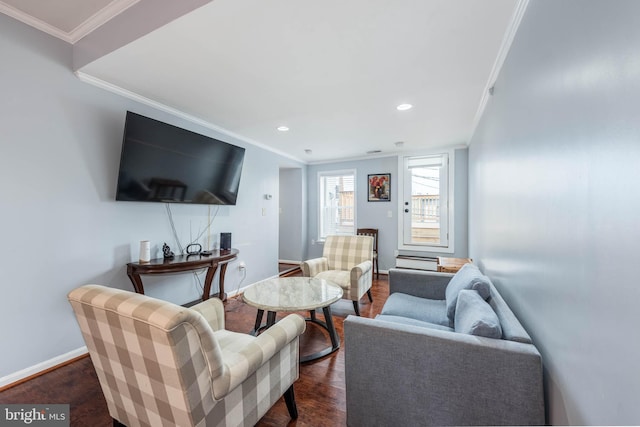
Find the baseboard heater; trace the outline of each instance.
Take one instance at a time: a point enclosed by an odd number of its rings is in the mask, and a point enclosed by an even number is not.
[[[396,258],[396,268],[413,269],[425,270],[430,271],[437,271],[437,267],[438,261],[436,257],[413,256],[399,255]]]

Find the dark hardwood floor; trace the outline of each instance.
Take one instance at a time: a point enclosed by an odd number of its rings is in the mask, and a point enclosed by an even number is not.
[[[346,401],[344,375],[344,353],[348,345],[343,338],[343,322],[347,315],[354,314],[351,301],[341,300],[332,306],[334,321],[341,340],[341,349],[323,359],[300,365],[300,379],[294,385],[299,415],[297,420],[291,421],[282,397],[261,420],[257,426],[310,426],[315,427],[346,426]],[[0,403],[36,403],[45,404],[68,403],[71,407],[71,426],[104,427],[111,426],[112,422],[90,358],[86,357],[48,373],[8,389],[0,393]],[[227,329],[240,332],[246,332],[252,329],[255,321],[256,310],[243,303],[240,297],[229,298],[225,304],[226,324]],[[387,275],[381,275],[379,280],[374,279],[372,291],[374,302],[370,303],[366,296],[361,299],[360,310],[362,316],[373,317],[379,313],[388,295]],[[307,322],[307,330],[301,338],[301,354],[311,353],[327,345],[329,338],[325,331],[313,324]]]

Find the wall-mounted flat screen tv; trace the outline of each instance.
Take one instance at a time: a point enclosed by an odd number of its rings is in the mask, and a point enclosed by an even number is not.
[[[127,112],[124,133],[117,187],[116,200],[125,201],[230,205],[236,204],[244,157],[245,149],[237,146],[131,112]]]

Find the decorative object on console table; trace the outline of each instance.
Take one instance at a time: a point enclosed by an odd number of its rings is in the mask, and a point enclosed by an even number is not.
[[[465,264],[474,262],[469,258],[460,258],[442,257],[438,257],[437,271],[440,272],[455,273]]]
[[[187,246],[186,251],[188,255],[192,255],[201,254],[202,252],[202,247],[203,246],[198,243],[192,243]]]
[[[230,250],[231,248],[231,233],[221,233],[220,236],[220,250]]]
[[[174,253],[171,250],[169,246],[165,243],[163,245],[163,251],[164,259],[171,259],[174,257]]]
[[[151,258],[150,253],[150,242],[147,240],[142,240],[144,241],[140,241],[140,248],[139,261],[142,263],[147,263],[149,262]]]
[[[368,202],[377,201],[383,201],[387,202],[390,201],[390,183],[391,173],[385,174],[372,174],[368,175]]]
[[[207,268],[202,298],[203,301],[209,299],[213,279],[218,267],[221,267],[219,282],[219,293],[214,295],[223,301],[226,300],[227,295],[224,290],[224,279],[228,263],[237,258],[239,251],[236,249],[231,249],[227,251],[212,251],[211,256],[195,255],[178,255],[171,258],[163,258],[151,259],[148,263],[131,262],[127,264],[127,274],[133,285],[134,289],[137,293],[144,294],[144,289],[140,275],[157,275],[198,270],[203,268]]]

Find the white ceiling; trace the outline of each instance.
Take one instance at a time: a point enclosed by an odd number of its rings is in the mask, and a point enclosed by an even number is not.
[[[100,80],[220,128],[230,134],[306,162],[364,157],[368,151],[381,150],[381,155],[397,152],[396,142],[402,141],[404,151],[468,144],[496,71],[515,30],[523,0],[350,0],[346,2],[339,0],[215,0],[83,67],[79,72],[90,80]],[[3,3],[25,4],[24,11],[68,30],[92,12],[86,11],[54,23],[55,8],[40,6],[51,2],[12,0]],[[90,3],[96,8],[104,7],[106,0],[64,0],[57,4]],[[402,103],[414,104],[410,111],[397,111],[396,106]],[[289,126],[290,132],[278,132],[276,127]]]

